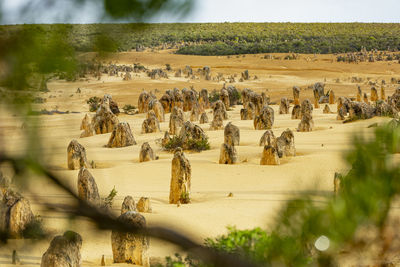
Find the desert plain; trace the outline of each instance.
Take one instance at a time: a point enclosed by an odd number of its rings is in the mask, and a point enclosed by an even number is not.
[[[100,80],[90,77],[73,82],[53,79],[48,84],[49,92],[39,94],[47,102],[33,105],[35,110],[51,110],[70,111],[70,114],[60,114],[31,116],[30,126],[41,137],[42,143],[29,149],[41,150],[41,160],[72,188],[76,189],[78,170],[67,170],[67,147],[70,141],[75,139],[86,148],[88,161],[94,161],[97,167],[89,170],[95,178],[101,197],[105,197],[114,187],[118,192],[113,204],[113,211],[118,215],[124,197],[130,195],[137,201],[143,196],[150,198],[153,213],[143,213],[149,225],[166,224],[178,231],[187,233],[200,243],[206,238],[226,234],[226,226],[234,226],[240,229],[259,227],[269,229],[273,224],[277,213],[286,201],[302,194],[311,195],[316,202],[323,202],[326,195],[333,194],[333,178],[335,172],[346,171],[349,167],[343,162],[343,155],[351,146],[354,134],[371,132],[370,124],[382,123],[390,119],[380,117],[348,123],[336,119],[336,104],[330,105],[331,114],[323,114],[324,103],[313,111],[314,129],[310,132],[296,132],[300,120],[292,120],[290,114],[278,114],[279,102],[282,97],[293,98],[292,86],[301,87],[300,100],[313,99],[312,85],[317,82],[325,82],[325,90],[332,89],[337,97],[356,97],[357,85],[370,96],[370,81],[379,83],[385,79],[386,96],[391,95],[399,85],[389,83],[392,77],[400,78],[400,64],[385,61],[352,63],[336,62],[336,55],[301,55],[295,60],[283,60],[283,54],[273,54],[282,59],[265,59],[263,55],[225,56],[195,56],[177,55],[168,50],[164,51],[126,52],[114,54],[102,60],[106,63],[131,65],[138,62],[149,69],[162,68],[168,63],[172,68],[168,79],[153,80],[144,73],[132,74],[132,80],[125,81],[120,77],[103,75]],[[146,134],[141,133],[141,125],[147,114],[128,115],[121,112],[118,119],[129,123],[137,145],[120,148],[105,148],[111,134],[101,134],[80,139],[80,125],[83,117],[90,112],[86,100],[93,96],[111,95],[121,108],[127,104],[137,106],[140,93],[144,90],[152,91],[159,99],[167,89],[192,87],[198,91],[205,88],[209,91],[221,89],[225,82],[221,81],[174,77],[174,69],[182,69],[188,64],[194,70],[207,66],[211,68],[211,75],[239,75],[247,69],[251,77],[258,77],[247,81],[230,83],[240,91],[245,88],[269,95],[275,112],[275,121],[272,129],[276,137],[288,128],[294,132],[296,152],[296,157],[283,158],[279,166],[260,166],[260,160],[263,148],[258,142],[265,130],[254,130],[253,120],[240,120],[241,105],[234,106],[228,111],[229,119],[224,121],[224,125],[231,122],[240,128],[240,145],[236,147],[240,162],[233,165],[218,164],[220,147],[224,139],[224,130],[210,130],[210,124],[199,124],[209,137],[211,149],[203,152],[184,152],[192,167],[191,203],[178,206],[168,203],[173,153],[162,150],[159,142],[168,129],[169,113],[161,124],[161,132]],[[72,221],[67,214],[47,210],[42,203],[67,204],[71,199],[48,181],[38,177],[29,181],[24,194],[30,201],[34,214],[40,215],[46,227],[56,234],[62,234],[66,228],[78,232],[83,238],[82,254],[83,266],[99,266],[103,254],[107,266],[126,266],[112,263],[111,231],[96,231],[92,224],[82,217]],[[13,155],[18,155],[26,149],[27,138],[24,134],[23,120],[3,107],[0,113],[0,143],[5,151]],[[48,247],[50,240],[36,242],[25,240],[12,240],[8,248],[0,248],[0,266],[10,266],[12,250],[18,250],[23,266],[40,266],[41,257]],[[165,256],[173,254],[178,249],[165,242],[151,239],[149,252],[152,264],[161,261]],[[159,159],[139,164],[139,151],[143,142],[149,142]],[[352,77],[362,78],[363,82],[354,84]],[[90,53],[80,55],[88,59],[95,56]],[[4,174],[13,176],[6,168]],[[212,118],[211,108],[206,113]]]

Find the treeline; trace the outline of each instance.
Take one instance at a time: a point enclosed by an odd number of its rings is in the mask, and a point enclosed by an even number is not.
[[[251,53],[272,53],[276,52],[285,53],[291,52],[298,53],[340,53],[360,51],[364,47],[368,50],[390,50],[395,51],[400,50],[400,24],[394,23],[389,24],[379,23],[201,23],[197,24],[190,23],[186,24],[103,24],[69,25],[28,25],[32,31],[38,31],[43,33],[68,32],[68,38],[76,51],[95,51],[105,46],[111,51],[128,51],[135,49],[139,51],[145,48],[170,49],[176,49],[176,53],[181,54],[206,55],[229,55]],[[0,36],[6,36],[22,26],[0,26]]]

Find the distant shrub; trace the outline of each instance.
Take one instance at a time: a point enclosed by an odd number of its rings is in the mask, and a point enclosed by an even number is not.
[[[99,107],[101,102],[101,98],[100,98],[96,96],[92,97],[90,97],[86,102],[89,106],[89,111],[92,112],[96,112]]]
[[[219,100],[220,98],[220,93],[216,90],[214,89],[209,95],[209,102],[212,103],[213,103]]]
[[[128,114],[129,113],[133,112],[136,108],[135,106],[128,104],[126,104],[123,108],[124,112]]]
[[[166,150],[169,151],[173,151],[177,148],[179,147],[183,148],[187,150],[191,150],[199,152],[201,151],[208,150],[210,149],[210,145],[208,141],[208,137],[200,140],[191,139],[187,139],[186,143],[184,143],[182,139],[178,136],[174,136],[162,147]]]

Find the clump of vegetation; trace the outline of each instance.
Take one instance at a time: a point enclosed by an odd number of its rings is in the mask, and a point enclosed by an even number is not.
[[[220,99],[220,95],[219,91],[218,91],[214,89],[211,93],[210,91],[209,98],[209,102],[212,103],[213,103],[219,100]]]
[[[182,138],[178,136],[173,136],[164,146],[163,144],[163,148],[168,151],[173,151],[177,148],[180,147],[186,150],[191,150],[199,152],[210,149],[210,145],[208,141],[208,137],[206,137],[202,139],[196,139],[188,138],[185,143]]]
[[[105,198],[104,198],[102,206],[105,208],[111,208],[113,204],[114,199],[116,196],[118,192],[117,191],[114,185],[114,188],[110,191],[109,195]]]
[[[27,239],[40,239],[45,238],[47,234],[43,226],[43,222],[40,216],[35,216],[33,220],[26,226],[22,233],[22,236]]]
[[[157,264],[153,266],[156,267],[164,267],[162,266],[169,267],[203,267],[207,266],[203,264],[196,260],[192,257],[191,256],[187,256],[184,258],[178,253],[177,253],[173,256],[175,257],[169,257],[169,256],[165,258],[165,264]]]
[[[134,112],[136,109],[136,107],[132,105],[128,104],[127,104],[125,105],[124,105],[123,109],[126,114],[130,114],[134,113]]]
[[[142,64],[138,63],[134,63],[134,72],[146,71],[147,70]]]
[[[186,204],[190,203],[190,197],[188,192],[182,192],[181,196],[180,197],[180,201],[182,204]]]
[[[171,65],[167,63],[166,66],[166,70],[168,71],[172,71]]]
[[[96,112],[99,107],[101,102],[101,98],[100,98],[96,96],[92,97],[91,97],[86,101],[89,106],[89,111],[92,112]]]

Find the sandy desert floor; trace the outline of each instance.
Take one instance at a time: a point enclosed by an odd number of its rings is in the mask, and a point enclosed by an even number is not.
[[[89,110],[85,100],[92,96],[102,96],[107,92],[122,107],[126,104],[137,105],[138,97],[142,90],[153,91],[159,97],[168,89],[193,86],[198,90],[206,87],[209,91],[222,89],[223,82],[175,78],[172,71],[169,79],[152,80],[143,74],[133,75],[132,81],[123,81],[120,77],[104,77],[99,81],[93,79],[74,82],[52,81],[48,84],[50,92],[40,94],[47,99],[46,103],[34,106],[39,110],[43,108],[75,111],[80,113],[33,116],[41,122],[34,130],[43,137],[43,144],[34,148],[41,152],[43,162],[47,163],[52,171],[61,176],[72,188],[76,189],[78,170],[68,170],[66,149],[71,139],[76,139],[86,148],[88,160],[96,163],[98,168],[90,170],[96,180],[101,196],[106,196],[114,186],[118,194],[113,206],[114,211],[118,214],[124,197],[131,194],[136,201],[143,196],[150,197],[153,213],[144,214],[149,225],[165,223],[179,231],[188,233],[201,243],[204,238],[224,234],[228,225],[235,226],[240,229],[259,226],[267,229],[272,226],[276,213],[286,200],[294,198],[299,194],[312,194],[316,201],[325,201],[321,195],[332,193],[334,172],[346,170],[347,166],[342,162],[342,155],[349,147],[354,133],[372,131],[366,127],[376,122],[381,123],[389,119],[378,118],[346,124],[336,120],[336,114],[322,114],[322,107],[313,111],[315,127],[313,132],[304,133],[296,132],[299,120],[292,120],[290,115],[278,115],[278,105],[273,105],[275,112],[274,134],[278,137],[287,127],[295,132],[296,157],[283,159],[280,166],[259,166],[262,149],[258,143],[264,131],[253,129],[253,120],[241,121],[239,113],[241,106],[237,106],[228,112],[229,118],[224,125],[231,121],[240,128],[240,145],[237,149],[241,163],[234,165],[218,165],[220,146],[223,142],[223,130],[210,131],[208,124],[199,125],[207,132],[212,150],[196,153],[185,153],[192,166],[192,204],[178,206],[168,204],[172,154],[163,151],[157,142],[168,128],[169,113],[161,126],[162,133],[141,134],[141,126],[146,114],[131,115],[119,114],[119,121],[129,122],[138,145],[122,148],[106,148],[110,133],[86,138],[79,138],[81,120]],[[292,86],[297,85],[302,87],[300,99],[312,98],[312,91],[306,87],[316,82],[326,82],[326,89],[333,89],[336,96],[355,97],[357,85],[349,79],[354,76],[378,81],[385,79],[387,83],[386,95],[392,94],[396,86],[389,84],[390,77],[400,77],[400,64],[383,62],[352,64],[332,62],[334,56],[301,55],[299,60],[290,61],[261,59],[262,55],[248,55],[244,57],[217,57],[183,56],[164,52],[118,53],[108,60],[119,64],[131,64],[139,62],[148,68],[164,67],[168,62],[174,70],[189,65],[194,69],[210,66],[213,74],[222,73],[226,75],[239,74],[247,68],[252,76],[257,75],[258,79],[234,84],[238,89],[249,88],[258,92],[266,91],[276,103],[282,97],[292,98]],[[103,254],[108,265],[112,265],[111,232],[96,232],[86,219],[70,220],[66,214],[47,211],[41,204],[44,200],[53,203],[69,203],[69,197],[44,180],[34,177],[29,180],[28,190],[24,195],[29,198],[35,214],[41,215],[46,226],[57,234],[61,234],[66,228],[76,231],[83,236],[82,258],[84,266],[98,266]],[[22,121],[8,112],[0,112],[0,139],[4,150],[13,154],[23,153],[27,139],[23,134]],[[7,266],[11,261],[11,251],[16,248],[24,266],[40,266],[41,257],[48,247],[50,239],[33,244],[29,241],[12,240],[7,249],[0,248],[0,266]],[[151,240],[150,249],[151,261],[156,262],[177,250],[173,247],[161,241]],[[149,142],[159,157],[155,162],[139,163],[139,151],[143,142]],[[361,88],[370,95],[370,86],[362,83]],[[336,112],[336,104],[329,107]],[[83,93],[75,93],[78,87]],[[231,191],[234,197],[227,197]]]

